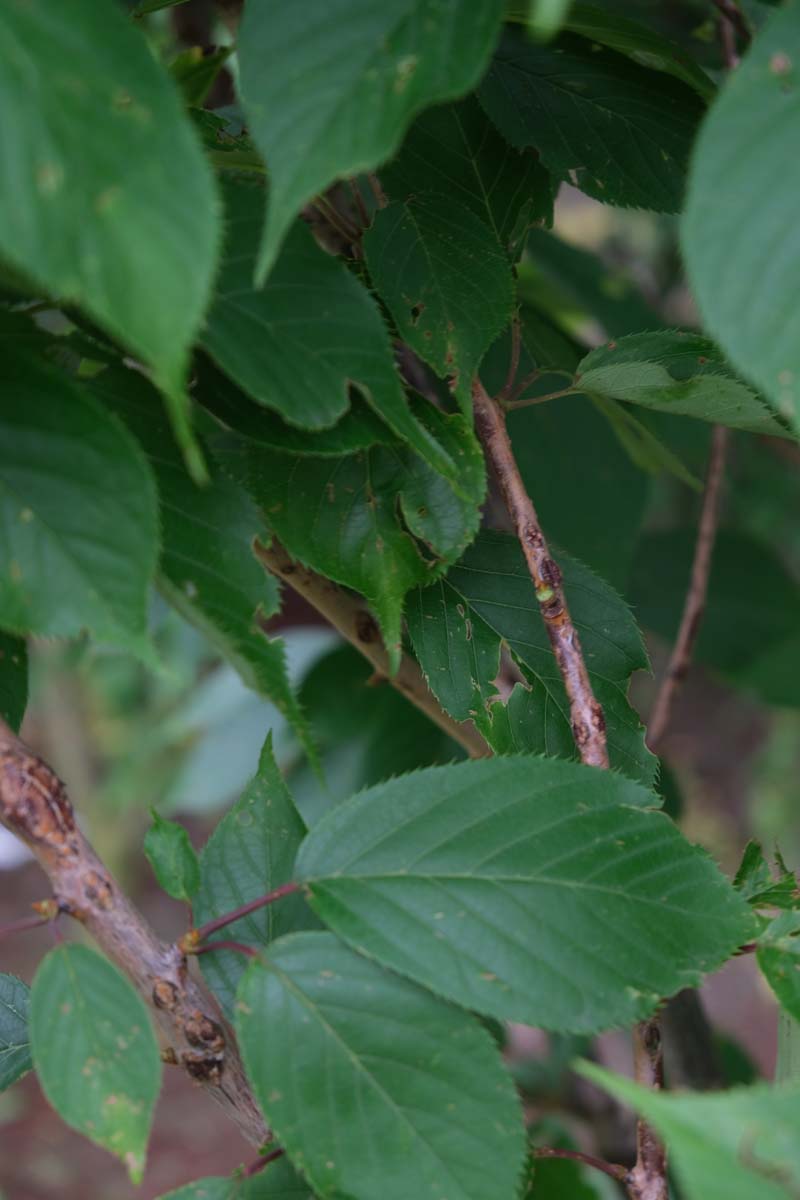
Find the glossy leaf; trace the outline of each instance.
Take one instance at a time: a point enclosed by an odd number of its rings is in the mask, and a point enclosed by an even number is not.
[[[790,4],[774,13],[737,70],[732,72],[703,126],[695,148],[682,235],[684,254],[691,284],[706,325],[734,364],[760,387],[776,408],[800,430],[800,245],[796,239],[795,202],[800,174],[797,156],[791,152],[800,115],[800,91],[797,66],[800,37],[800,10]],[[745,223],[748,237],[740,236]]]
[[[161,1059],[146,1007],[134,989],[107,959],[84,946],[66,943],[50,951],[37,970],[31,990],[30,1025],[34,1064],[46,1097],[65,1122],[123,1160],[134,1183],[141,1181],[152,1114],[161,1083]]]
[[[448,417],[423,401],[416,408],[459,463],[459,487],[466,500],[456,494],[450,484],[405,449],[378,448],[339,459],[288,456],[228,438],[216,451],[230,472],[243,481],[262,510],[266,521],[294,556],[339,583],[361,592],[375,609],[392,659],[398,659],[403,598],[410,588],[429,582],[443,566],[457,559],[476,531],[485,487],[484,461],[468,424],[459,416]]]
[[[146,657],[151,654],[146,631],[147,592],[155,570],[158,550],[157,498],[151,471],[133,438],[83,388],[45,363],[7,348],[0,363],[0,508],[3,529],[0,540],[0,625],[13,632],[72,637],[87,628],[98,640],[112,642]]]
[[[14,731],[18,731],[26,708],[28,696],[28,665],[27,648],[24,639],[0,631],[0,717],[8,723]]]
[[[250,498],[218,469],[212,469],[209,482],[199,489],[187,475],[170,433],[158,411],[157,397],[140,373],[114,367],[97,376],[90,385],[108,407],[117,412],[140,441],[155,471],[161,503],[162,551],[159,584],[171,603],[231,662],[247,686],[270,699],[292,724],[313,756],[313,748],[302,713],[288,679],[283,641],[268,637],[261,622],[279,609],[279,592],[273,579],[258,565],[251,552],[252,539],[263,530],[263,522]]]
[[[525,673],[530,689],[526,696],[517,693],[512,714],[519,738],[518,749],[570,758],[576,756],[566,696],[519,544],[511,535],[484,531],[439,585],[409,599],[409,629],[414,647],[430,686],[445,707],[460,719],[470,714],[498,749],[507,749],[510,735],[492,699],[501,641],[505,641]],[[612,766],[648,784],[653,782],[657,762],[644,745],[642,724],[625,697],[631,672],[648,666],[643,644],[631,612],[618,595],[592,572],[559,551],[557,555],[573,620],[579,633],[595,695],[604,708]]]
[[[477,82],[492,51],[504,10],[504,0],[485,0],[477,8],[471,0],[355,0],[334,0],[318,8],[285,4],[280,0],[266,0],[246,8],[239,39],[243,95],[253,136],[269,163],[271,183],[265,232],[259,259],[259,273],[263,276],[275,260],[280,243],[301,207],[335,180],[373,168],[394,154],[411,119],[424,107],[465,94]]]
[[[28,1029],[29,988],[13,975],[0,973],[0,1093],[8,1088],[32,1068],[32,1062]]]
[[[236,1025],[246,1067],[258,1099],[279,1140],[320,1197],[348,1196],[356,1200],[369,1200],[379,1193],[388,1200],[406,1200],[409,1195],[436,1200],[445,1192],[450,1200],[513,1200],[524,1151],[522,1116],[512,1083],[489,1036],[472,1017],[349,950],[328,933],[289,936],[274,945],[265,960],[251,965],[239,989]]]
[[[201,854],[200,883],[193,909],[196,926],[225,914],[289,881],[297,850],[307,829],[285,785],[273,755],[270,734],[262,751],[258,771],[238,800],[218,824]],[[217,939],[231,939],[262,948],[283,934],[300,929],[314,928],[318,923],[301,896],[287,896],[240,919],[218,933]],[[248,962],[242,954],[229,951],[217,951],[202,956],[203,974],[228,1014],[232,1014],[236,988]]]
[[[668,76],[646,69],[616,53],[574,36],[562,37],[556,44],[540,45],[515,32],[506,35],[479,90],[480,101],[502,134],[517,148],[536,147],[547,169],[604,203],[674,212],[681,207],[688,156],[704,105],[694,91]]]
[[[169,895],[178,900],[190,901],[200,885],[200,875],[198,859],[185,828],[177,822],[163,819],[155,810],[151,809],[152,823],[145,836],[143,849],[160,885]]]
[[[116,5],[77,0],[68,7],[32,0],[3,5],[0,14],[0,57],[4,64],[0,90],[0,108],[17,114],[5,143],[0,186],[0,253],[50,295],[77,304],[153,368],[158,384],[165,392],[179,439],[185,447],[189,437],[184,385],[189,349],[207,302],[215,263],[219,223],[212,175],[182,109],[178,92],[157,64],[142,35]],[[190,461],[199,469],[196,452]]]
[[[514,295],[511,269],[498,239],[486,223],[450,196],[427,192],[378,211],[363,240],[367,263],[375,289],[388,306],[403,340],[443,378],[448,378],[464,413],[470,415],[472,378],[486,350],[510,320]]]
[[[411,127],[396,158],[380,170],[380,183],[391,200],[405,201],[413,194],[430,191],[449,196],[491,227],[502,247],[514,257],[528,227],[538,221],[553,222],[553,191],[550,176],[533,151],[517,151],[499,135],[474,97],[470,96],[456,104],[437,106],[422,113]]]
[[[784,437],[791,436],[756,393],[739,379],[726,364],[713,342],[698,334],[673,330],[654,333],[632,334],[592,351],[579,363],[575,384],[588,394],[625,401],[660,411],[691,417],[752,432]]]
[[[517,756],[429,769],[371,788],[334,809],[315,826],[300,849],[295,873],[309,888],[311,905],[334,931],[363,952],[468,1008],[490,1015],[562,1031],[589,1032],[631,1022],[652,1012],[662,997],[694,983],[721,962],[752,932],[753,919],[747,906],[704,853],[687,843],[666,816],[648,809],[657,800],[647,789],[615,773],[533,756]]]
[[[757,958],[758,964],[781,1005],[795,1020],[800,1020],[800,936],[800,911],[785,911],[769,923],[758,939],[757,948]]]
[[[580,1070],[594,1082],[643,1115],[666,1140],[671,1163],[686,1200],[790,1200],[797,1195],[800,1184],[800,1154],[797,1136],[800,1090],[797,1084],[774,1087],[764,1083],[713,1094],[669,1093],[652,1091],[586,1062]]]
[[[312,431],[332,426],[349,410],[349,385],[354,385],[389,426],[435,468],[451,476],[457,469],[445,450],[410,411],[394,362],[388,335],[374,300],[346,267],[321,250],[302,221],[294,224],[266,287],[254,290],[252,271],[263,206],[263,191],[239,181],[225,185],[228,232],[225,255],[214,302],[200,340],[225,372],[258,402],[276,411],[289,423]]]

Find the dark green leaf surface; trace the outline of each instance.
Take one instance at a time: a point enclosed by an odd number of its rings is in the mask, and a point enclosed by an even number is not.
[[[98,640],[116,643],[145,657],[151,654],[146,631],[147,592],[155,570],[158,551],[157,496],[151,472],[133,437],[82,388],[44,362],[6,349],[0,364],[0,557],[0,624],[10,631],[72,637],[87,628]]]
[[[196,1181],[162,1196],[159,1200],[315,1200],[309,1188],[294,1169],[288,1159],[284,1157],[272,1163],[260,1173],[248,1179],[240,1177],[208,1177]]]
[[[429,769],[372,788],[331,811],[311,831],[300,850],[295,873],[309,886],[312,906],[334,931],[364,952],[464,1006],[486,1014],[562,1031],[587,1032],[629,1023],[653,1011],[660,998],[699,981],[702,974],[720,964],[753,930],[748,907],[703,852],[687,843],[665,815],[647,809],[657,801],[651,792],[615,773],[533,756],[520,755]]]
[[[270,0],[246,7],[239,37],[242,89],[253,137],[269,162],[271,184],[260,266],[263,273],[270,268],[292,219],[306,202],[338,178],[368,170],[392,156],[413,116],[426,106],[463,95],[477,82],[491,53],[504,10],[504,0],[485,0],[477,7],[472,0],[335,0],[314,8]]]
[[[730,370],[713,342],[702,335],[676,330],[633,334],[592,351],[579,363],[575,384],[588,394],[629,402],[660,411],[687,416],[751,432],[786,437],[791,435],[775,418],[763,401]]]
[[[219,223],[212,175],[182,110],[177,90],[160,69],[142,35],[116,5],[75,0],[68,7],[43,0],[4,4],[0,13],[0,109],[17,114],[5,139],[0,177],[0,252],[51,295],[80,305],[106,329],[152,366],[159,386],[167,393],[176,427],[184,440],[188,428],[183,389],[190,345],[206,305],[215,263]]]
[[[800,1021],[800,911],[787,911],[778,915],[767,927],[758,939],[757,950],[758,964],[781,1005],[796,1021]]]
[[[162,819],[155,809],[151,810],[152,824],[145,835],[144,852],[161,886],[169,895],[178,900],[190,901],[200,884],[200,875],[198,859],[185,828],[177,822]]]
[[[28,696],[28,664],[27,649],[25,640],[0,631],[0,717],[8,723],[14,731],[18,731],[26,708]]]
[[[139,373],[118,368],[103,372],[90,383],[93,390],[121,416],[143,445],[155,472],[161,501],[162,556],[160,566],[160,586],[172,604],[233,664],[247,686],[268,697],[293,725],[310,749],[311,745],[306,726],[287,676],[283,641],[267,637],[259,622],[279,609],[279,595],[276,583],[258,564],[250,551],[253,537],[263,530],[263,521],[249,497],[217,468],[204,488],[197,487],[187,475],[169,431],[159,413],[155,393]]]
[[[418,658],[434,693],[449,712],[472,714],[491,741],[498,714],[485,706],[492,694],[500,642],[504,639],[523,669],[532,689],[527,696],[516,695],[515,735],[524,739],[518,748],[561,757],[575,756],[566,696],[518,541],[507,534],[484,531],[429,596],[415,596],[409,605],[409,629]],[[604,707],[612,766],[649,785],[655,777],[656,761],[644,745],[642,724],[626,698],[630,673],[648,665],[640,633],[626,603],[588,568],[558,553],[572,618],[578,631],[596,697]],[[499,747],[507,747],[508,734],[498,727]]]
[[[798,587],[775,556],[754,539],[723,529],[716,539],[708,589],[705,616],[694,650],[694,660],[708,664],[735,679],[746,678],[751,665],[772,649],[777,652],[797,633]],[[638,545],[628,595],[643,625],[670,642],[677,631],[690,572],[696,531],[688,528],[646,535]]]
[[[703,105],[696,93],[678,81],[642,67],[616,53],[570,35],[549,46],[538,45],[518,33],[509,33],[504,39],[479,90],[480,101],[502,134],[517,148],[536,147],[545,165],[558,177],[569,180],[592,197],[607,203],[676,212],[681,206],[688,157]]]
[[[346,267],[319,248],[303,222],[294,223],[267,285],[257,291],[252,284],[253,264],[262,215],[263,190],[238,181],[225,185],[228,232],[224,259],[211,310],[200,341],[227,374],[258,402],[278,412],[288,423],[314,431],[334,425],[349,409],[349,385],[355,385],[392,430],[438,470],[452,475],[456,468],[441,445],[411,413],[396,369],[388,335],[374,300]]]
[[[193,910],[196,926],[226,913],[290,881],[295,857],[306,830],[273,757],[270,735],[262,751],[258,772],[235,804],[220,821],[201,854],[199,889],[195,898]],[[218,936],[263,948],[284,933],[315,927],[318,923],[301,896],[289,896],[256,911],[226,927]],[[232,1014],[236,990],[247,963],[243,955],[228,951],[218,951],[202,956],[203,974],[228,1014]]]
[[[779,874],[775,876],[764,855],[762,846],[759,842],[752,840],[747,843],[741,862],[734,879],[734,885],[743,897],[754,907],[772,906],[787,909],[797,906],[797,881],[793,873],[787,870],[779,860],[777,864]]]
[[[581,1068],[582,1073],[643,1115],[665,1139],[685,1200],[794,1200],[800,1187],[800,1144],[796,1135],[800,1113],[800,1089],[797,1084],[773,1087],[765,1083],[747,1088],[741,1087],[717,1094],[662,1093],[649,1090],[586,1062]]]
[[[423,401],[416,410],[435,431],[459,465],[459,486],[466,499],[456,495],[449,483],[405,449],[378,448],[339,459],[289,456],[227,438],[217,452],[234,477],[241,479],[262,509],[265,519],[292,555],[339,583],[361,592],[375,609],[391,656],[398,660],[403,598],[410,588],[429,582],[443,565],[456,560],[475,533],[485,486],[483,458],[468,424],[459,416],[448,417]]]
[[[774,13],[737,70],[732,72],[704,124],[695,149],[682,233],[683,249],[691,284],[707,327],[737,367],[763,390],[766,396],[800,431],[800,243],[797,238],[796,201],[800,179],[800,158],[794,152],[800,112],[800,81],[797,63],[800,44],[800,8],[789,5]]]
[[[346,1195],[356,1200],[407,1200],[410,1194],[425,1200],[513,1200],[525,1150],[522,1116],[512,1083],[489,1036],[472,1017],[349,950],[329,933],[298,934],[273,945],[266,960],[251,965],[239,989],[236,1025],[246,1067],[258,1099],[279,1140],[321,1198]]]
[[[457,104],[439,106],[423,112],[410,129],[396,158],[380,170],[380,182],[389,199],[403,201],[413,194],[430,191],[446,195],[490,226],[502,247],[514,257],[528,226],[538,221],[552,222],[553,190],[549,174],[532,151],[517,151],[499,135],[474,97],[470,96]]]
[[[104,957],[82,945],[64,944],[51,951],[40,965],[32,984],[30,1020],[34,1065],[47,1098],[66,1123],[122,1159],[135,1183],[141,1181],[152,1114],[161,1083],[161,1063],[159,1050],[144,1003],[123,976]]]
[[[204,358],[197,365],[197,380],[194,391],[195,398],[228,429],[270,449],[292,454],[338,457],[377,445],[397,445],[399,439],[358,394],[351,392],[349,408],[336,424],[327,429],[316,431],[302,430],[284,421],[275,413],[256,403],[243,392],[208,359]]]
[[[471,413],[471,389],[473,376],[486,350],[510,320],[514,295],[513,281],[508,260],[493,230],[467,207],[447,195],[423,193],[378,211],[363,240],[367,263],[375,289],[388,306],[402,339],[443,378],[451,378],[451,386],[465,414]]]
[[[576,395],[551,403],[535,405],[510,414],[508,426],[520,471],[530,495],[535,497],[537,512],[546,534],[624,593],[650,490],[650,482],[646,474],[634,464],[609,423],[588,398]]]
[[[28,1026],[29,988],[13,975],[0,973],[0,1092],[4,1091],[32,1068],[32,1064]]]

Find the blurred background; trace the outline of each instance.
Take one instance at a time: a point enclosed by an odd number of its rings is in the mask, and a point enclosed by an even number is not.
[[[282,614],[268,623],[269,632],[284,638],[290,669],[322,754],[325,784],[311,772],[296,738],[274,706],[252,692],[178,615],[154,595],[150,620],[162,667],[156,674],[129,657],[83,643],[31,643],[31,697],[22,735],[65,779],[86,833],[161,935],[175,937],[186,927],[184,910],[159,891],[141,850],[151,808],[184,821],[197,848],[254,771],[265,733],[272,730],[277,759],[309,824],[338,799],[388,776],[461,756],[459,749],[386,684],[374,683],[369,666],[296,597],[287,593]],[[704,628],[690,675],[678,698],[663,749],[662,788],[670,811],[690,838],[705,846],[727,871],[735,872],[747,838],[759,838],[769,855],[778,844],[790,868],[800,865],[800,828],[796,798],[800,745],[800,465],[795,444],[737,434],[733,436],[722,523]],[[620,466],[610,473],[589,439],[570,456],[552,456],[553,404],[525,411],[531,462],[523,463],[534,496],[546,462],[553,514],[540,504],[544,529],[580,557],[592,552],[572,543],[594,535],[584,522],[571,535],[559,495],[581,493],[590,509],[623,492],[631,518],[617,535],[614,579],[645,629],[655,674],[634,678],[633,700],[645,718],[681,612],[710,427],[652,413],[632,427],[607,427],[603,436],[615,439]],[[588,346],[641,329],[694,324],[695,316],[681,275],[674,220],[601,206],[565,186],[560,193],[553,231],[533,230],[520,271],[520,294],[560,335]],[[32,1075],[0,1096],[0,1196],[5,1200],[127,1200],[134,1195],[147,1200],[202,1174],[227,1173],[253,1155],[211,1103],[181,1072],[167,1069],[144,1186],[133,1190],[115,1161],[74,1134],[50,1111]],[[746,955],[708,980],[702,992],[718,1037],[718,1057],[728,1083],[772,1074],[777,1014],[769,991]],[[580,1137],[580,1121],[597,1118],[596,1097],[576,1096],[563,1068],[584,1044],[514,1028],[506,1045],[533,1118],[560,1122],[565,1134]],[[192,50],[195,62],[229,43],[238,5],[193,1],[150,18],[149,34],[157,51],[173,64]],[[621,4],[629,17],[639,9],[715,71],[720,52],[709,5]],[[0,830],[0,925],[26,914],[30,902],[47,896],[45,878],[12,837]],[[46,928],[2,942],[0,967],[29,981],[52,936]],[[205,103],[234,121],[234,56],[219,70]],[[627,1069],[627,1037],[608,1034],[595,1049],[611,1066]],[[579,1196],[577,1178],[563,1196]]]

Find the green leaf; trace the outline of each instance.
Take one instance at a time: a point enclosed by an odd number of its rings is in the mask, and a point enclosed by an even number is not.
[[[187,105],[202,106],[206,99],[220,71],[232,53],[232,44],[217,49],[205,54],[203,47],[193,46],[181,52],[170,64],[169,70],[172,77],[180,88]]]
[[[187,2],[187,0],[140,0],[133,10],[131,15],[136,18]]]
[[[152,367],[159,387],[164,391],[178,438],[196,472],[202,470],[196,449],[192,453],[184,386],[189,349],[205,309],[215,264],[219,223],[212,174],[184,115],[177,90],[159,68],[144,39],[116,5],[77,0],[68,8],[41,0],[3,5],[0,14],[0,53],[4,66],[0,89],[0,109],[18,114],[6,142],[0,190],[0,253],[55,298],[77,304]]]
[[[577,395],[551,403],[532,406],[510,414],[508,426],[522,479],[534,499],[541,524],[551,538],[573,555],[589,565],[617,589],[625,589],[650,490],[649,479],[630,459],[607,420],[587,398]],[[569,455],[569,468],[565,471],[564,450]]]
[[[28,658],[25,640],[0,631],[0,717],[8,723],[14,731],[18,731],[26,708],[28,696]]]
[[[66,1123],[122,1159],[135,1183],[141,1181],[152,1114],[161,1083],[161,1059],[146,1007],[128,982],[107,959],[84,946],[67,943],[52,950],[40,964],[32,985],[30,1023],[34,1065],[47,1098]]]
[[[169,895],[178,900],[190,901],[200,885],[200,872],[198,859],[185,828],[177,822],[161,818],[155,809],[151,809],[152,824],[145,835],[144,852],[161,886]]]
[[[251,965],[239,989],[236,1026],[247,1070],[258,1099],[278,1139],[320,1197],[348,1196],[356,1200],[370,1200],[379,1193],[388,1200],[407,1200],[409,1195],[432,1200],[514,1200],[524,1149],[522,1116],[514,1089],[490,1037],[470,1014],[464,1013],[347,949],[329,933],[309,933],[288,937],[272,947],[266,960]]]
[[[800,912],[788,911],[780,914],[769,923],[758,939],[757,948],[757,958],[758,964],[781,1005],[795,1020],[800,1020],[800,935]]]
[[[741,862],[734,879],[734,885],[743,897],[754,907],[773,906],[786,909],[795,907],[797,896],[797,881],[793,873],[786,869],[779,859],[778,865],[779,874],[777,879],[764,855],[762,845],[754,839],[747,843]]]
[[[800,164],[793,150],[800,113],[797,65],[800,42],[800,10],[791,4],[774,13],[736,71],[732,72],[704,123],[695,148],[682,233],[683,248],[690,282],[707,327],[734,363],[800,431],[800,245],[797,241],[795,202],[800,181]]]
[[[189,478],[161,414],[154,391],[140,373],[114,367],[93,378],[90,387],[118,414],[140,441],[155,471],[161,502],[162,552],[159,585],[169,600],[231,662],[247,686],[270,699],[292,724],[312,756],[314,752],[307,726],[288,679],[283,641],[267,636],[262,623],[281,607],[276,582],[264,572],[251,553],[252,538],[263,530],[263,521],[249,497],[219,469],[211,469],[209,482],[200,489]]]
[[[332,426],[349,410],[349,385],[355,385],[379,415],[434,468],[449,476],[457,469],[444,448],[410,412],[394,362],[388,335],[376,304],[360,282],[343,265],[322,250],[302,222],[294,223],[266,287],[255,291],[252,282],[252,269],[263,204],[263,190],[240,181],[225,185],[228,232],[225,255],[215,298],[200,341],[222,369],[259,403],[278,412],[286,422],[301,428],[318,431]]]
[[[745,679],[752,665],[773,649],[778,651],[797,631],[798,587],[775,555],[752,538],[722,529],[716,539],[709,580],[704,618],[693,653],[696,661],[710,665],[734,680]],[[648,534],[639,541],[628,594],[642,625],[671,643],[678,629],[691,568],[696,532],[692,528]]]
[[[731,371],[713,342],[701,335],[678,330],[629,335],[590,352],[579,364],[575,379],[576,387],[589,394],[629,402],[660,411],[669,412],[752,432],[782,437],[791,436],[759,397]]]
[[[664,72],[688,85],[707,101],[713,99],[716,92],[715,85],[702,68],[679,46],[654,29],[630,20],[616,10],[578,1],[571,6],[564,24],[568,30],[626,56],[644,68]]]
[[[28,1026],[29,988],[13,975],[0,973],[0,1092],[4,1091],[30,1070],[32,1066]]]
[[[580,1072],[640,1113],[665,1139],[685,1200],[767,1200],[794,1200],[800,1186],[800,1153],[796,1130],[800,1113],[800,1089],[797,1085],[776,1087],[765,1084],[713,1094],[669,1093],[648,1090],[594,1065],[583,1062]]]
[[[569,12],[572,0],[528,0],[528,26],[533,36],[544,41],[548,40],[557,33],[564,24]]]
[[[113,642],[148,659],[152,654],[146,630],[147,593],[156,565],[158,549],[157,499],[152,474],[134,439],[85,390],[60,372],[7,347],[0,363],[0,554],[0,624],[11,632],[73,637],[86,628],[100,641]]]
[[[422,112],[409,131],[398,155],[380,171],[381,185],[390,199],[403,200],[422,191],[432,191],[448,195],[490,226],[503,248],[514,258],[529,226],[538,221],[553,222],[553,190],[550,176],[533,151],[517,151],[499,135],[473,95],[456,104],[439,106]]]
[[[402,339],[443,378],[447,377],[465,415],[470,415],[472,379],[483,355],[510,320],[515,291],[509,263],[496,236],[483,220],[450,196],[424,193],[378,211],[363,240],[367,264],[375,289],[388,306]]]
[[[399,439],[355,391],[351,395],[349,409],[339,421],[328,429],[312,432],[300,429],[284,421],[275,413],[254,402],[217,368],[210,359],[203,358],[197,365],[197,379],[193,393],[196,399],[226,427],[252,441],[272,449],[292,454],[338,457],[377,445],[396,445]]]
[[[681,207],[687,161],[703,105],[697,94],[683,84],[660,73],[646,69],[616,53],[571,34],[546,47],[512,32],[506,35],[479,90],[480,101],[501,133],[517,148],[536,147],[547,169],[604,203],[675,212]]]
[[[511,713],[521,749],[568,758],[576,756],[565,692],[519,543],[507,534],[484,531],[441,583],[409,598],[409,630],[414,648],[433,692],[458,720],[472,715],[487,738],[501,750],[507,750],[510,733],[503,724],[496,725],[499,714],[492,700],[501,642],[506,642],[524,672],[530,689],[525,696],[518,692]],[[557,556],[573,621],[579,634],[594,691],[605,712],[611,765],[645,783],[653,783],[657,761],[644,746],[642,723],[625,698],[631,673],[648,665],[642,639],[629,609],[619,596],[590,570],[560,552]]]
[[[561,1031],[587,1032],[630,1023],[652,1012],[662,997],[696,983],[744,941],[754,926],[749,909],[705,853],[687,843],[666,816],[647,808],[658,800],[643,787],[614,773],[535,756],[517,756],[432,768],[373,787],[332,810],[316,825],[300,848],[295,875],[309,887],[311,905],[334,931],[363,952],[458,1003],[482,1013]]]
[[[490,56],[503,13],[505,0],[486,0],[476,7],[472,0],[340,0],[313,9],[270,0],[246,8],[239,37],[242,91],[253,137],[269,163],[271,183],[265,231],[259,258],[259,274],[262,278],[275,260],[279,245],[300,207],[335,180],[373,168],[393,155],[413,117],[424,107],[465,94],[477,82]]]
[[[193,1182],[162,1195],[158,1200],[233,1200],[236,1193],[234,1181],[229,1177],[208,1177]]]
[[[238,800],[218,824],[201,854],[199,888],[193,905],[194,920],[198,926],[263,895],[291,879],[295,856],[307,829],[283,781],[273,755],[271,735],[267,737],[260,759],[258,771]],[[262,948],[285,933],[318,925],[302,896],[288,896],[241,918],[220,932],[218,939],[232,939]],[[218,951],[203,956],[203,974],[227,1013],[231,1015],[237,986],[247,963],[242,955],[231,951]]]
[[[392,661],[398,662],[403,598],[412,587],[428,583],[443,566],[455,560],[475,534],[485,487],[483,458],[469,425],[461,416],[447,416],[423,400],[414,408],[459,463],[459,488],[469,499],[457,496],[449,483],[405,449],[378,448],[339,459],[289,456],[229,438],[219,444],[217,452],[229,471],[243,482],[262,509],[266,521],[293,556],[337,582],[362,593],[376,611]]]

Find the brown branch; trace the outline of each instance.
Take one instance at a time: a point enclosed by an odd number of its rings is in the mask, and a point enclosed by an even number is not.
[[[637,1122],[637,1160],[627,1179],[628,1192],[632,1200],[668,1200],[667,1162],[665,1147],[651,1126],[640,1117]],[[663,1047],[659,1020],[657,1016],[635,1025],[633,1033],[634,1061],[634,1077],[638,1083],[652,1090],[663,1090]]]
[[[690,580],[678,634],[648,721],[647,741],[650,749],[656,754],[666,731],[673,702],[680,686],[687,674],[705,606],[713,550],[719,518],[721,495],[729,435],[725,427],[717,425],[713,429],[706,481]]]
[[[736,31],[745,47],[749,46],[752,37],[750,29],[744,15],[735,0],[712,0],[722,18],[726,22]]]
[[[533,1150],[533,1158],[565,1159],[579,1162],[598,1170],[621,1182],[626,1182],[629,1176],[629,1169],[621,1165],[608,1162],[595,1156],[578,1151],[556,1148],[540,1147]]]
[[[0,719],[0,822],[30,848],[48,877],[60,909],[82,923],[104,952],[126,973],[157,1019],[177,1063],[213,1096],[252,1144],[261,1146],[271,1136],[250,1090],[232,1033],[224,1027],[213,1002],[188,973],[186,957],[176,945],[162,942],[118,886],[79,829],[63,783]]]
[[[275,539],[268,548],[256,539],[253,546],[255,555],[266,569],[290,586],[305,599],[369,661],[378,672],[447,734],[466,749],[470,757],[486,757],[492,752],[472,722],[457,723],[441,707],[429,689],[419,666],[409,656],[403,655],[397,673],[392,677],[387,653],[376,622],[363,601],[345,592],[334,583],[293,560],[284,547]]]
[[[477,431],[484,448],[487,460],[494,470],[530,572],[540,610],[569,701],[572,732],[581,762],[606,769],[609,765],[603,712],[593,693],[578,635],[570,616],[562,585],[560,569],[551,556],[533,505],[527,493],[514,457],[502,406],[488,395],[477,378],[473,386],[473,401]]]

